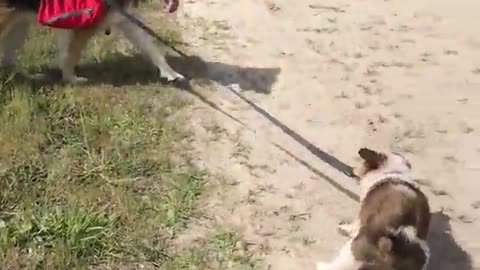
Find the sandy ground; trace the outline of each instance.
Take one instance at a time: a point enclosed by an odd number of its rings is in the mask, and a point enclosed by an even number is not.
[[[480,269],[480,181],[480,15],[480,0],[420,0],[388,1],[380,0],[338,1],[244,0],[190,0],[184,2],[177,18],[186,29],[185,39],[207,69],[189,76],[213,80],[220,85],[238,84],[245,95],[316,146],[350,164],[355,164],[357,150],[364,145],[377,149],[393,149],[404,153],[412,162],[415,174],[431,201],[434,217],[429,241],[433,250],[431,270],[459,270]],[[326,181],[330,179],[357,193],[358,188],[350,179],[331,168],[282,131],[224,88],[220,87],[208,97],[226,112],[246,123],[247,128],[202,102],[198,102],[192,124],[197,134],[198,163],[224,178],[227,185],[208,202],[209,212],[214,222],[231,225],[245,235],[255,252],[265,259],[265,269],[314,269],[314,262],[331,258],[347,239],[337,234],[336,224],[345,219],[351,219],[359,205]]]

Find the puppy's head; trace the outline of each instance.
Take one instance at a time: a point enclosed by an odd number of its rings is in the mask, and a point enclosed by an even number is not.
[[[386,174],[391,173],[406,174],[410,173],[411,169],[411,165],[407,159],[401,155],[397,153],[385,153],[379,152],[366,148],[361,148],[358,153],[363,161],[361,165],[355,168],[353,172],[357,176],[361,178],[366,176],[372,173],[379,173]]]

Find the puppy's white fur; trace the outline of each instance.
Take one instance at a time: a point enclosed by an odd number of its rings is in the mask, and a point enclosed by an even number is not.
[[[362,201],[365,196],[371,189],[384,181],[389,178],[396,178],[415,185],[415,184],[411,175],[411,170],[407,160],[400,155],[395,153],[389,153],[387,157],[386,161],[382,167],[376,170],[371,171],[366,173],[362,178],[361,183],[362,196],[361,197]]]
[[[355,270],[361,266],[361,262],[357,261],[354,257],[351,250],[351,245],[353,240],[349,240],[342,248],[337,256],[334,260],[329,263],[322,262],[318,262],[316,266],[317,270]]]

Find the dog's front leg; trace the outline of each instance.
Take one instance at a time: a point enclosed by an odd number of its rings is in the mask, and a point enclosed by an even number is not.
[[[357,234],[359,229],[360,223],[361,222],[357,219],[352,223],[340,223],[337,227],[337,231],[342,235],[348,237],[352,237]]]
[[[95,34],[95,29],[89,29],[61,30],[60,29],[58,33],[59,51],[59,66],[61,70],[62,74],[62,80],[73,84],[86,82],[88,80],[85,78],[76,76],[75,71],[75,67],[78,63],[81,57],[82,52],[85,48],[89,39]]]
[[[155,66],[159,69],[161,77],[166,79],[170,82],[178,80],[183,80],[184,76],[178,73],[171,68],[168,64],[165,59],[166,49],[165,45],[160,42],[155,38],[146,33],[145,31],[134,24],[125,18],[122,17],[115,25],[129,41],[139,49],[140,49],[142,53],[148,56]]]
[[[3,34],[2,32],[1,38],[0,49],[3,54],[1,61],[1,66],[5,68],[10,68],[14,69],[16,65],[17,59],[17,51],[21,49],[24,45],[27,35],[30,24],[30,21],[26,18],[20,17],[12,22],[4,28],[7,28]]]

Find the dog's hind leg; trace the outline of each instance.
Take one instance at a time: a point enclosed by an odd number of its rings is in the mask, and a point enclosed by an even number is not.
[[[59,66],[61,70],[62,74],[62,80],[66,82],[74,84],[79,83],[83,83],[88,80],[85,78],[76,76],[75,71],[75,67],[80,60],[82,52],[85,48],[89,39],[94,35],[96,29],[92,28],[90,29],[62,30],[58,32],[59,37],[58,41],[59,45]]]
[[[115,25],[129,41],[139,49],[140,49],[142,53],[147,55],[156,67],[159,69],[161,77],[166,79],[169,81],[183,80],[184,76],[178,73],[171,68],[165,60],[165,56],[167,51],[166,47],[153,37],[147,34],[145,31],[126,19],[127,18],[121,18]]]
[[[15,68],[17,60],[17,51],[23,48],[31,21],[27,16],[17,15],[18,17],[9,21],[7,25],[3,25],[4,28],[1,34],[0,39],[0,48],[2,55],[0,66],[7,68]]]

